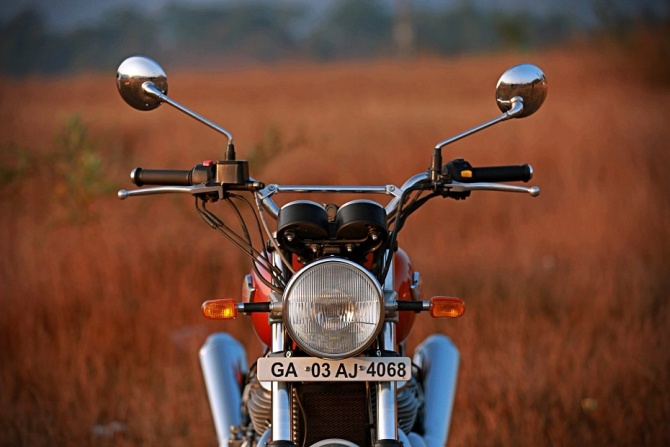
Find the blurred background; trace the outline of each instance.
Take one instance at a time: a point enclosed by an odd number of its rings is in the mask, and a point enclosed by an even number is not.
[[[56,1],[25,0],[4,3],[0,8],[1,32],[0,69],[9,74],[24,75],[29,73],[54,74],[83,70],[113,69],[127,54],[149,52],[172,68],[182,65],[213,67],[283,61],[310,60],[326,61],[330,60],[432,54],[445,56],[486,51],[535,49],[606,31],[621,35],[632,27],[647,24],[657,25],[667,18],[670,6],[666,0],[591,0],[587,1],[569,0],[558,2],[523,0],[491,1],[469,0],[391,0],[367,2],[345,1],[312,2],[305,0],[263,1],[222,1],[204,0],[190,1],[156,0],[140,2],[125,0],[62,0]]]
[[[461,366],[449,446],[670,445],[670,159],[667,111],[670,106],[670,1],[493,1],[457,0],[216,2],[64,0],[6,2],[0,5],[0,395],[0,446],[217,445],[196,352],[210,332],[227,331],[242,340],[251,360],[263,350],[246,318],[224,323],[206,322],[199,313],[202,300],[240,296],[241,280],[250,267],[245,257],[200,221],[189,197],[167,195],[118,201],[116,190],[131,187],[127,174],[135,167],[188,169],[203,160],[221,158],[226,144],[221,136],[166,106],[147,114],[127,107],[115,90],[115,69],[128,55],[145,54],[159,61],[168,73],[171,97],[233,132],[239,157],[250,160],[251,176],[266,182],[298,184],[397,184],[428,167],[435,143],[495,116],[494,85],[506,67],[532,61],[546,72],[550,90],[543,108],[531,117],[501,124],[444,149],[445,160],[463,156],[475,166],[532,163],[540,197],[482,192],[464,201],[434,200],[409,220],[399,240],[424,278],[424,294],[463,296],[469,310],[456,322],[420,317],[407,343],[410,351],[431,332],[449,334],[461,351]],[[232,225],[236,219],[223,203],[211,208]]]

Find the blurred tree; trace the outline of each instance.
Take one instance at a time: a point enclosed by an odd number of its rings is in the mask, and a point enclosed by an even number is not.
[[[393,20],[390,13],[376,1],[368,1],[346,0],[337,4],[328,16],[328,20],[320,27],[315,30],[308,39],[307,46],[311,55],[315,56],[321,59],[349,57],[367,57],[391,52],[393,43],[392,38]]]
[[[241,4],[222,8],[195,8],[173,5],[167,8],[161,21],[163,35],[169,36],[170,50],[174,53],[186,51],[195,57],[202,57],[203,54],[216,55],[220,57],[242,57],[264,61],[272,60],[297,52],[298,44],[290,31],[292,22],[302,16],[303,8],[284,6],[276,6],[268,4]]]
[[[512,14],[507,14],[499,12],[493,16],[493,23],[496,31],[500,39],[502,47],[506,49],[519,49],[528,45],[529,41],[529,24],[532,24],[533,18],[524,13]]]
[[[71,50],[70,69],[84,69],[88,68],[113,69],[126,57],[136,54],[155,54],[160,47],[158,41],[159,36],[156,24],[147,18],[130,9],[120,9],[109,14],[105,21],[94,27],[82,28],[62,37],[63,46]]]
[[[414,52],[414,35],[412,15],[412,0],[395,0],[394,22],[393,35],[397,56],[401,58],[409,58]]]
[[[122,9],[105,16],[104,20],[66,33],[55,33],[48,30],[38,12],[27,11],[0,26],[0,72],[21,75],[32,72],[57,73],[68,70],[113,69],[127,55],[140,53],[149,54],[172,66],[187,64],[194,66],[230,60],[272,61],[288,58],[314,58],[324,60],[336,58],[361,58],[427,52],[448,55],[478,51],[493,51],[501,49],[526,49],[554,43],[570,37],[581,25],[569,13],[537,16],[524,12],[513,12],[477,7],[482,3],[465,0],[455,0],[449,8],[440,8],[435,5],[420,10],[412,0],[395,0],[395,2],[341,0],[330,2],[330,8],[320,12],[316,21],[309,13],[314,11],[305,3],[244,2],[211,6],[170,3],[158,16],[148,16],[136,9]],[[612,34],[624,36],[637,23],[659,21],[659,3],[652,0],[641,0],[633,5],[625,0],[591,0],[594,10],[602,25]]]
[[[456,8],[444,12],[426,11],[416,12],[416,22],[417,45],[421,50],[445,54],[455,54],[473,51],[479,51],[486,48],[495,48],[499,43],[491,17],[481,12],[469,3],[463,3]]]
[[[0,69],[7,73],[19,75],[33,71],[41,63],[41,49],[46,45],[48,38],[42,17],[35,10],[28,10],[19,14],[0,29]]]

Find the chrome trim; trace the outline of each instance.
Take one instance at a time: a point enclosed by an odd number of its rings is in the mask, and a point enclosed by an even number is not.
[[[418,346],[413,357],[413,361],[423,372],[424,396],[423,439],[426,447],[444,447],[447,443],[450,423],[456,389],[460,352],[449,338],[441,334],[437,334],[429,337]]]
[[[395,258],[392,258],[390,267],[384,280],[384,287],[383,285],[385,308],[385,321],[390,321],[397,323],[399,318],[397,313],[398,303],[398,295],[394,288],[394,270]],[[393,257],[393,254],[387,252],[384,257],[385,263],[389,255]],[[391,350],[394,350],[394,340],[390,340]],[[382,327],[382,332],[385,330]]]
[[[394,199],[391,200],[385,207],[388,219],[394,216],[397,210],[402,194],[408,189],[414,187],[423,182],[430,180],[430,175],[427,171],[422,173],[416,174],[408,179],[400,188],[399,194],[396,194]]]
[[[499,109],[503,112],[508,111],[513,104],[515,98],[524,104],[522,110],[514,115],[514,118],[520,118],[532,115],[541,107],[546,97],[548,89],[548,84],[545,75],[539,67],[531,64],[524,63],[511,67],[502,74],[496,86],[496,99]]]
[[[393,215],[403,193],[407,188],[429,178],[426,173],[421,173],[413,176],[400,188],[394,185],[362,186],[351,185],[345,186],[301,185],[289,185],[269,184],[264,188],[256,192],[256,197],[263,209],[275,219],[277,219],[280,208],[271,198],[272,195],[285,192],[302,193],[350,193],[373,194],[383,194],[390,195],[394,197],[390,203],[385,208],[388,218]]]
[[[122,189],[118,191],[117,195],[119,199],[123,200],[129,197],[138,196],[174,193],[185,193],[193,195],[207,193],[218,193],[219,199],[223,199],[223,188],[220,186],[206,186],[202,184],[197,185],[189,186],[162,186],[150,187],[132,190],[128,190]]]
[[[283,261],[283,265],[293,273],[295,273],[295,270],[280,248],[276,239],[276,233],[271,231],[264,212],[264,208],[267,209],[265,202],[261,200],[261,195],[257,192],[254,196],[259,217],[262,225],[268,237],[270,243],[275,250],[275,255],[279,257],[279,261],[275,258],[276,265]],[[279,209],[275,203],[269,199],[271,203],[276,208],[276,212],[268,211],[275,220],[278,218]]]
[[[266,446],[269,441],[272,434],[272,429],[268,428],[258,440],[257,444],[256,445],[261,447]],[[248,446],[251,444],[241,444],[244,446]]]
[[[445,188],[457,192],[461,192],[481,190],[507,192],[527,193],[534,197],[539,196],[540,190],[538,186],[526,187],[522,186],[497,183],[462,183],[454,181],[451,183],[445,185]]]
[[[238,382],[238,378],[247,374],[247,366],[246,353],[243,346],[233,337],[226,333],[216,333],[209,336],[199,351],[199,357],[216,432],[220,447],[228,446],[228,441],[231,436],[231,427],[240,425],[242,418],[240,409],[242,400],[241,393],[242,384]]]
[[[392,439],[398,439],[398,434],[396,398],[397,382],[379,382],[376,384],[377,390],[377,400],[376,404],[377,412],[377,428],[376,432],[377,436],[377,440]],[[395,350],[395,323],[386,321],[379,337],[380,341],[380,349],[390,351]]]
[[[398,382],[379,382],[376,384],[377,394],[377,400],[376,404],[377,414],[376,428],[377,440],[390,439],[398,439],[397,408],[396,394]],[[378,337],[379,347],[382,351],[395,351],[396,329],[396,323],[393,321],[385,321]],[[395,261],[392,257],[389,270],[384,281],[384,288],[386,304],[397,303],[397,294],[394,290],[394,265]],[[393,253],[387,253],[386,256],[393,256]]]
[[[228,139],[229,144],[233,145],[233,136],[229,131],[209,120],[185,107],[170,98],[154,85],[150,80],[142,84],[142,89],[146,94],[170,105],[178,110],[195,119],[201,123],[222,134]]]
[[[384,284],[383,288],[385,293],[386,292],[390,293],[394,292],[395,287],[394,280],[394,275],[395,259],[392,252],[390,253],[387,251],[384,257],[384,263],[388,262],[388,256],[392,256],[388,272],[387,273],[386,278],[384,278]]]
[[[347,207],[348,206],[356,204],[365,203],[371,204],[375,206],[379,207],[383,209],[384,207],[380,204],[379,203],[369,199],[355,199],[345,203],[340,206],[339,205],[338,211]],[[290,203],[294,203],[296,202],[292,202]]]
[[[394,192],[397,188],[393,185],[375,186],[337,185],[282,185],[274,184],[272,185],[268,185],[268,189],[274,186],[274,192],[278,193],[287,192],[296,192],[301,193],[305,192],[338,193],[358,193],[381,194],[390,194],[395,195]]]
[[[253,284],[252,274],[250,274],[245,275],[243,286],[244,288],[244,297],[247,303],[248,302],[252,302],[253,299],[255,294],[256,290]]]
[[[288,382],[277,382],[275,381],[271,383],[272,392],[272,424],[273,440],[292,441],[291,430],[292,425],[291,408],[291,384]],[[271,348],[273,353],[283,352],[285,348],[285,344],[284,327],[283,323],[276,322],[272,324],[272,346]]]
[[[478,132],[498,123],[515,117],[521,114],[523,110],[523,100],[519,97],[515,97],[510,100],[510,109],[501,115],[484,123],[479,125],[438,143],[435,147],[437,151],[448,145],[459,140]]]
[[[422,298],[422,281],[421,276],[419,272],[413,272],[411,286],[410,284],[410,289],[412,296],[415,301],[420,301]]]
[[[347,440],[335,438],[331,438],[330,439],[326,439],[316,442],[309,447],[360,447],[352,442]]]
[[[263,211],[266,211],[273,219],[277,220],[280,209],[280,207],[269,197],[275,193],[274,189],[270,189],[268,185],[267,187],[255,192],[254,196],[257,206],[257,210],[264,220],[264,215]]]
[[[157,62],[150,58],[142,56],[133,56],[126,59],[122,62],[117,70],[116,79],[118,91],[127,104],[136,109],[144,111],[152,110],[160,106],[163,103],[153,95],[147,94],[143,87],[146,82],[150,82],[162,93],[167,94],[168,89],[167,76],[165,72]]]

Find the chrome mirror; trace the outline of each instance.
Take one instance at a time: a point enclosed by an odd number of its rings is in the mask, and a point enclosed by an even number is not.
[[[230,160],[234,160],[233,138],[230,132],[178,103],[167,96],[168,85],[166,73],[159,64],[150,58],[142,56],[133,56],[124,60],[120,65],[117,71],[116,81],[118,90],[123,99],[131,106],[139,110],[146,111],[155,109],[163,103],[167,103],[173,107],[225,136],[228,140],[229,146],[229,152],[227,156]]]
[[[438,165],[441,161],[439,151],[444,147],[452,143],[503,121],[513,118],[519,118],[529,116],[538,110],[544,101],[547,93],[547,82],[544,73],[537,66],[530,64],[519,64],[505,71],[499,80],[496,89],[496,97],[498,106],[503,113],[498,117],[438,143],[435,147],[434,160],[431,170],[438,173]]]
[[[116,81],[118,90],[123,99],[131,106],[139,110],[146,111],[156,109],[164,100],[153,90],[155,89],[162,94],[166,96],[168,88],[166,73],[158,63],[148,57],[140,56],[134,56],[128,58],[122,62],[117,71]]]
[[[531,64],[520,64],[510,68],[503,73],[498,82],[496,88],[496,99],[499,109],[504,113],[508,113],[514,109],[515,102],[520,101],[522,106],[520,111],[514,113],[510,113],[510,117],[517,118],[529,116],[536,112],[542,106],[547,94],[547,81],[545,75],[539,67]]]

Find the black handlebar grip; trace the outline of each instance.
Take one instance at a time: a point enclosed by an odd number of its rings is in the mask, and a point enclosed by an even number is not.
[[[192,185],[192,170],[171,170],[145,169],[138,167],[133,170],[130,175],[132,181],[136,186],[151,185],[167,185],[188,186]]]
[[[533,169],[529,164],[502,166],[473,168],[466,160],[458,159],[448,163],[445,167],[451,179],[463,183],[486,182],[508,182],[517,181],[528,182],[533,176]]]
[[[524,164],[520,165],[516,165],[492,167],[488,167],[472,168],[472,182],[505,182],[518,181],[527,182],[532,179],[533,173],[532,167],[528,164]]]

